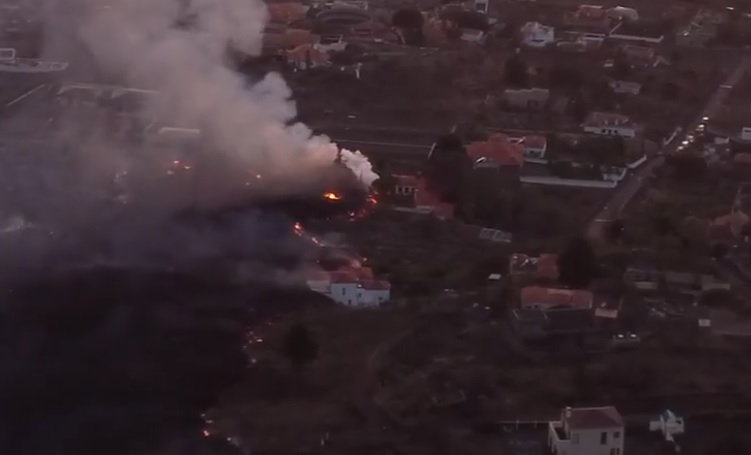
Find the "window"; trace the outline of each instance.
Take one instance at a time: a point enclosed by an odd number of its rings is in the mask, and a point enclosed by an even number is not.
[[[607,444],[607,432],[601,432],[600,442],[602,446],[603,445]]]
[[[620,431],[615,431],[613,437],[615,439],[621,438],[620,437]]]
[[[611,448],[610,451],[610,455],[616,455],[616,450],[615,448]]]

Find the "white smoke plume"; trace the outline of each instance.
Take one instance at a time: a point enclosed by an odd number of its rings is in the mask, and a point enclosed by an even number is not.
[[[129,86],[154,89],[160,92],[159,115],[164,121],[201,128],[213,153],[221,153],[237,167],[261,169],[294,182],[301,173],[315,172],[316,168],[330,163],[337,155],[337,146],[324,137],[315,137],[305,125],[293,122],[297,112],[289,88],[279,74],[268,74],[261,81],[250,82],[228,65],[225,54],[229,46],[247,55],[257,55],[261,52],[263,31],[268,19],[267,7],[261,0],[109,0],[106,4],[101,0],[60,0],[47,3],[47,14],[50,25],[46,39],[58,47],[72,38],[83,44],[103,75],[120,79]],[[366,158],[357,152],[342,150],[342,161],[369,186],[377,177]],[[191,27],[178,28],[175,24],[188,18]]]

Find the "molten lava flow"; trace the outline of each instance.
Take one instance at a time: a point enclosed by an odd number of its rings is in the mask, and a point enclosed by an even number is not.
[[[328,193],[324,193],[323,197],[329,200],[340,200],[341,198],[341,196],[340,196],[335,193],[331,192],[326,192]]]

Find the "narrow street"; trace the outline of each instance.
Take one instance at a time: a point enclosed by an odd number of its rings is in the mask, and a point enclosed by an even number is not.
[[[743,58],[736,68],[722,84],[720,84],[701,112],[694,121],[684,127],[681,133],[674,138],[671,142],[661,149],[660,153],[646,162],[623,181],[613,194],[611,198],[587,225],[586,234],[592,238],[600,238],[604,226],[611,221],[618,218],[623,210],[641,189],[644,182],[656,169],[664,164],[666,156],[675,152],[678,146],[688,134],[692,133],[702,121],[703,117],[711,117],[722,105],[735,84],[739,82],[751,64],[751,58]]]

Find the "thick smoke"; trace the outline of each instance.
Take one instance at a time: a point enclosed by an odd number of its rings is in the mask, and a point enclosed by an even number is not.
[[[249,81],[227,65],[226,56],[229,47],[248,55],[257,55],[261,52],[263,30],[268,20],[266,5],[258,0],[111,0],[105,6],[98,0],[66,0],[52,4],[49,10],[52,27],[48,37],[57,47],[73,38],[83,45],[95,63],[99,73],[108,78],[120,79],[125,85],[155,89],[161,93],[157,116],[165,121],[200,128],[206,138],[207,153],[221,153],[237,166],[258,169],[287,181],[290,186],[302,176],[332,162],[338,148],[325,137],[315,137],[305,125],[294,122],[296,110],[289,88],[279,74],[272,73],[257,81]],[[377,178],[368,161],[361,154],[344,150],[343,160],[368,186]],[[175,27],[179,23],[188,23],[183,27]]]
[[[49,251],[75,262],[90,262],[89,249],[98,262],[110,260],[128,265],[150,263],[157,257],[170,261],[221,254],[229,237],[252,245],[270,222],[257,217],[237,223],[228,233],[181,227],[144,228],[161,223],[185,204],[220,205],[250,180],[256,192],[303,192],[323,175],[338,153],[338,147],[324,136],[315,136],[307,126],[295,121],[296,109],[290,88],[276,72],[253,80],[233,69],[227,58],[228,47],[252,56],[261,52],[263,30],[269,17],[266,6],[259,0],[21,0],[44,20],[45,58],[71,62],[67,77],[73,81],[96,82],[153,90],[160,94],[141,110],[142,118],[156,118],[161,125],[193,128],[201,130],[200,149],[201,175],[200,184],[180,185],[144,177],[142,172],[128,172],[128,192],[136,195],[128,205],[110,204],[119,184],[112,179],[124,169],[155,168],[155,174],[164,175],[163,163],[153,158],[160,151],[112,140],[109,121],[92,112],[63,113],[57,144],[65,144],[65,154],[34,151],[42,156],[31,171],[39,177],[16,174],[22,188],[0,206],[0,237],[13,237],[11,258],[20,256],[31,265],[49,257]],[[366,157],[358,152],[342,151],[342,160],[366,186],[377,178]],[[92,245],[92,237],[99,237],[98,246]],[[41,162],[51,162],[44,170]]]

